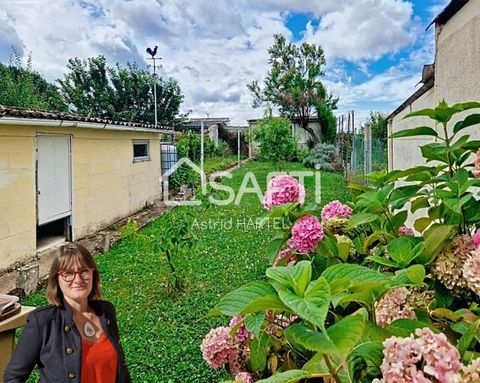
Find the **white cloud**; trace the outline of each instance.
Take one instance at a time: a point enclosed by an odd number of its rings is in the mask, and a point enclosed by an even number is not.
[[[315,1],[293,0],[208,0],[138,0],[132,1],[114,0],[58,0],[51,2],[28,0],[1,0],[6,6],[0,12],[0,60],[4,61],[11,43],[32,54],[34,68],[51,80],[61,77],[65,70],[68,59],[75,56],[83,58],[104,54],[111,65],[117,62],[135,61],[147,67],[145,47],[158,45],[158,56],[162,58],[161,74],[178,80],[185,97],[182,111],[193,110],[193,115],[229,116],[234,124],[246,124],[246,119],[260,117],[263,111],[251,109],[251,97],[245,85],[254,79],[262,83],[268,69],[267,52],[273,41],[273,33],[282,33],[292,40],[293,34],[285,25],[286,19],[294,12],[303,12],[320,21],[318,29],[309,24],[304,40],[321,44],[326,50],[328,63],[337,62],[338,66],[328,66],[329,76],[327,84],[332,91],[340,96],[342,109],[361,105],[365,99],[399,101],[407,94],[407,89],[417,78],[409,79],[415,72],[406,68],[409,63],[423,61],[427,54],[421,51],[397,66],[397,72],[388,72],[378,76],[368,70],[372,59],[397,51],[412,43],[419,34],[417,21],[412,18],[412,6],[407,0],[333,0]],[[341,65],[341,59],[353,60],[370,78],[362,84],[352,86],[350,76]]]
[[[332,58],[342,58],[354,61],[365,59],[377,59],[389,52],[394,52],[414,42],[416,33],[415,25],[412,21],[413,10],[411,3],[395,0],[360,0],[352,3],[342,8],[323,15],[317,28],[313,27],[311,22],[307,26],[307,31],[305,35],[305,41],[312,43],[319,44],[324,48],[327,57]]]

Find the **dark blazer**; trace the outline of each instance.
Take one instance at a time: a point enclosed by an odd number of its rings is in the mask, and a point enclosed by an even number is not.
[[[27,381],[35,365],[38,365],[41,377],[39,382],[50,383],[81,383],[81,360],[82,356],[81,343],[81,336],[73,320],[73,314],[69,305],[65,304],[62,308],[50,305],[38,308],[29,314],[25,328],[21,334],[15,351],[4,373],[4,383],[18,383]],[[131,379],[125,361],[124,353],[120,345],[120,339],[114,306],[108,301],[91,301],[90,304],[99,317],[103,330],[117,352],[118,356],[116,383],[130,383]]]

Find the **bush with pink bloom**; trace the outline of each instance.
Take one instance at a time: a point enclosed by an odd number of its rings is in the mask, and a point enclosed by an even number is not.
[[[412,335],[406,338],[392,337],[387,339],[384,343],[384,349],[383,353],[384,357],[381,367],[382,375],[382,379],[376,379],[371,383],[415,382],[430,383],[436,382],[441,383],[451,383],[460,382],[459,377],[459,373],[461,366],[459,353],[455,347],[448,342],[445,334],[435,334],[428,328],[416,329],[416,338]]]
[[[222,367],[226,364],[233,361],[237,358],[238,352],[233,340],[230,336],[230,327],[218,327],[211,330],[204,339],[201,345],[201,349],[204,360],[213,368],[218,368]]]
[[[480,229],[478,229],[475,233],[472,238],[472,244],[475,249],[480,249]]]
[[[474,163],[474,168],[472,171],[473,174],[475,178],[479,178],[480,180],[480,148],[477,152],[476,157]]]
[[[248,339],[249,335],[244,322],[244,317],[240,316],[236,316],[231,319],[229,326],[230,330],[231,330],[241,322],[243,322],[238,328],[235,334],[235,341],[239,343],[246,341]]]
[[[398,229],[398,235],[401,236],[414,236],[415,234],[413,230],[413,229],[403,226]]]
[[[281,263],[285,264],[283,265],[288,265],[297,262],[297,258],[290,247],[279,252],[278,256],[276,258],[273,263],[273,266],[277,266]]]
[[[332,218],[351,218],[353,212],[351,208],[337,200],[334,200],[323,207],[321,214],[322,221],[325,222]]]
[[[480,297],[480,249],[475,250],[471,255],[465,262],[463,268],[463,276],[469,288]]]
[[[254,383],[254,381],[253,377],[250,373],[246,372],[241,372],[237,374],[236,373],[235,380],[237,382],[250,383]]]
[[[388,291],[378,303],[375,310],[375,316],[377,325],[384,328],[397,319],[416,319],[415,311],[407,304],[407,298],[409,294],[409,290],[407,288],[403,287]]]
[[[305,191],[304,186],[299,183],[296,179],[288,175],[282,175],[272,178],[269,183],[268,187],[263,199],[264,209],[271,210],[273,206],[277,206],[289,203],[298,203],[303,204],[305,199]]]
[[[288,242],[289,246],[301,253],[306,254],[315,252],[318,242],[324,238],[324,233],[323,228],[318,219],[312,215],[305,215],[298,219],[293,226],[291,230],[292,237]]]

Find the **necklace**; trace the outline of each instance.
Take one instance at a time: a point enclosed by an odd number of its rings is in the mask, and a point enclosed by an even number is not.
[[[95,336],[97,332],[94,326],[91,322],[87,321],[84,324],[83,329],[85,336],[89,337],[90,338],[95,337]]]

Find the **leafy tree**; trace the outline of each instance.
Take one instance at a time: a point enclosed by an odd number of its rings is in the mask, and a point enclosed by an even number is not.
[[[326,63],[323,49],[317,45],[304,43],[300,46],[286,42],[284,35],[276,34],[274,38],[274,44],[268,51],[271,68],[267,75],[263,90],[256,80],[247,85],[254,97],[253,106],[258,108],[265,102],[279,107],[281,115],[291,118],[296,117],[300,119],[301,126],[311,135],[314,144],[331,135],[331,110],[336,108],[338,99],[328,92],[320,80],[324,73],[322,68]],[[320,138],[316,131],[309,126],[309,120],[315,116],[320,117],[321,127]]]
[[[388,136],[387,129],[387,125],[386,114],[381,112],[377,112],[371,111],[369,116],[362,129],[363,132],[365,125],[370,125],[372,132],[372,139],[378,139],[386,142]]]
[[[66,111],[67,107],[63,102],[56,86],[48,82],[38,73],[33,71],[31,53],[29,55],[25,66],[22,62],[20,56],[14,49],[8,65],[0,64],[0,104],[17,107],[61,111]]]
[[[258,126],[253,130],[254,138],[259,144],[259,148],[257,156],[259,160],[273,162],[290,161],[294,158],[297,152],[297,140],[295,136],[292,137],[291,130],[291,125],[289,121],[283,118],[273,117],[271,115],[258,122]]]
[[[84,60],[76,58],[70,59],[67,66],[70,72],[64,75],[64,79],[58,81],[63,96],[72,110],[80,114],[90,116],[97,116],[111,119],[154,123],[155,119],[154,111],[153,86],[156,80],[157,86],[157,97],[158,123],[162,125],[172,124],[183,99],[179,85],[175,80],[171,79],[166,80],[160,77],[156,79],[147,71],[142,69],[135,63],[128,63],[126,67],[122,67],[117,63],[115,67],[108,67],[104,56],[98,56]]]

